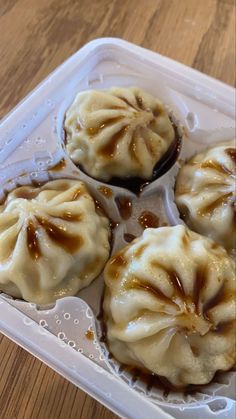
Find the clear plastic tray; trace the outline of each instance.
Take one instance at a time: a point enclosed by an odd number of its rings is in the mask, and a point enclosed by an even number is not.
[[[173,197],[173,187],[180,160],[218,141],[232,139],[235,134],[234,116],[235,112],[235,92],[233,88],[174,61],[118,39],[105,38],[93,41],[86,45],[57,69],[19,104],[2,122],[0,128],[0,197],[17,186],[33,182],[65,177],[70,177],[84,180],[112,218],[120,224],[116,229],[113,251],[125,245],[125,233],[142,234],[142,229],[137,221],[144,208],[158,215],[160,224],[166,223],[172,225],[181,223]],[[167,397],[161,389],[149,388],[139,379],[135,379],[110,358],[105,344],[100,342],[101,327],[98,319],[103,289],[102,275],[75,297],[67,297],[57,301],[54,307],[37,307],[32,304],[12,299],[4,294],[0,294],[0,331],[22,346],[121,416],[129,418],[166,418],[172,416],[178,418],[196,418],[202,415],[206,418],[221,417],[234,417],[235,407],[235,373],[231,372],[224,374],[200,391],[188,395],[172,392]],[[109,200],[98,190],[104,184],[93,180],[77,169],[66,155],[63,146],[63,121],[65,112],[78,91],[94,88],[99,89],[114,86],[136,86],[143,88],[162,100],[180,124],[184,140],[179,159],[167,173],[147,186],[139,197],[128,190],[112,186],[113,197]],[[132,203],[132,214],[128,220],[124,220],[118,210],[115,200],[117,196],[127,197]],[[54,171],[53,167],[64,157],[67,162],[61,171]],[[88,339],[87,330],[93,330],[92,340]]]

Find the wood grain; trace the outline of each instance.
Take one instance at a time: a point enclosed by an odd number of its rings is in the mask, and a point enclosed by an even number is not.
[[[229,0],[76,0],[0,0],[0,25],[1,29],[0,46],[0,118],[12,108],[50,72],[85,43],[94,38],[108,36],[119,37],[166,55],[230,84],[235,85],[235,0]],[[0,335],[0,419],[58,418],[109,419],[117,417],[98,403],[6,338]]]

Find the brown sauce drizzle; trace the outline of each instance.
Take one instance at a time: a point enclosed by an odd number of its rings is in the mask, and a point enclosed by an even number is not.
[[[60,182],[57,181],[59,180],[53,181],[50,183],[47,182],[46,184],[42,186],[41,191],[46,190],[55,190],[61,192],[68,190],[70,187],[69,182],[64,179],[60,179]]]
[[[124,266],[128,265],[127,264],[127,261],[122,253],[118,253],[117,255],[110,260],[109,265],[110,266],[112,266],[118,268]]]
[[[85,334],[86,338],[89,340],[94,340],[94,332],[88,329]]]
[[[37,229],[35,227],[34,223],[30,220],[28,223],[26,231],[27,235],[27,245],[31,258],[35,260],[35,261],[38,260],[41,255],[41,250],[39,244]]]
[[[196,313],[199,314],[199,306],[201,290],[202,290],[206,283],[207,273],[207,265],[203,266],[205,267],[198,267],[198,269],[196,270],[194,286],[193,290],[193,294],[192,299],[195,306]]]
[[[73,222],[78,222],[82,220],[82,215],[80,214],[73,214],[69,211],[65,211],[62,215],[53,215],[53,217],[61,219],[66,221]]]
[[[154,388],[157,388],[163,391],[163,398],[167,398],[171,390],[175,391],[179,389],[174,389],[174,387],[165,377],[159,376],[146,370],[132,366],[124,365],[126,364],[121,364],[121,367],[119,368],[119,372],[128,375],[131,385],[134,386],[137,381],[138,381],[144,384],[148,393],[149,392]]]
[[[205,317],[208,321],[208,316],[207,314],[209,310],[210,310],[221,302],[225,300],[224,290],[225,286],[225,283],[223,283],[217,292],[212,298],[205,302],[205,303],[202,310],[204,318]]]
[[[137,237],[132,234],[128,233],[124,233],[124,240],[128,243],[132,242],[132,241]]]
[[[156,105],[156,106],[152,112],[153,112],[154,117],[158,117],[159,115],[163,113],[163,110],[160,106]]]
[[[182,237],[182,241],[183,247],[188,248],[188,247],[190,243],[189,244],[189,239],[185,233]]]
[[[141,96],[135,96],[136,101],[137,105],[140,109],[145,111],[146,109],[144,105],[143,100]]]
[[[212,160],[208,160],[200,164],[200,168],[204,168],[216,170],[217,171],[224,175],[232,175],[232,172],[226,167],[218,162]]]
[[[138,158],[137,147],[137,136],[136,138],[137,133],[137,129],[136,129],[132,136],[131,143],[130,141],[129,148],[129,153],[131,157],[131,159],[139,163],[140,161],[139,156]]]
[[[230,331],[230,329],[234,327],[235,329],[235,320],[230,321],[222,322],[221,322],[215,327],[213,331],[216,333],[222,334],[220,333],[224,334]]]
[[[172,271],[168,270],[168,275],[170,278],[172,284],[175,290],[176,294],[181,296],[184,297],[185,295],[185,293],[183,285],[179,276],[175,271]]]
[[[207,205],[199,211],[199,213],[202,217],[203,216],[207,213],[211,213],[212,212],[218,207],[224,204],[226,204],[229,199],[233,194],[234,193],[230,192],[221,196],[217,199],[215,200],[211,203]]]
[[[178,388],[174,387],[171,383],[166,377],[160,376],[143,369],[133,366],[126,365],[122,363],[119,369],[119,373],[128,376],[131,385],[134,386],[137,381],[145,385],[147,392],[151,392],[152,388],[157,389],[157,388],[163,391],[163,397],[166,399],[171,391],[176,392],[184,392],[186,395],[195,391],[197,391],[205,385],[189,385],[186,387]]]
[[[115,186],[122,187],[128,189],[137,194],[141,193],[144,188],[151,182],[162,176],[165,173],[171,168],[177,159],[180,152],[181,146],[182,137],[179,133],[177,127],[171,118],[169,116],[175,133],[175,137],[168,149],[161,158],[156,164],[153,170],[152,177],[149,181],[139,177],[126,178],[122,178],[114,176],[107,183]],[[102,147],[98,152],[105,157],[112,157],[116,150],[117,145],[120,139],[129,128],[129,125],[125,125],[111,137],[110,141]],[[94,135],[100,131],[98,130],[105,128],[106,124],[102,124],[101,127],[96,129],[96,133],[93,128],[89,135]],[[137,110],[134,106],[124,99],[120,98],[122,100],[130,106]],[[79,165],[79,168],[86,173],[82,165]]]
[[[138,278],[132,278],[132,279],[130,282],[126,283],[125,288],[127,290],[134,289],[138,289],[146,291],[152,294],[157,298],[163,301],[167,304],[172,304],[176,305],[174,301],[170,298],[165,295],[159,288]]]
[[[236,148],[227,148],[225,151],[227,155],[231,157],[230,158],[234,161],[232,162],[236,163]]]
[[[83,238],[78,235],[74,236],[68,235],[64,229],[63,228],[51,223],[50,221],[45,218],[37,217],[38,222],[43,228],[52,241],[59,245],[66,251],[73,254],[74,253],[81,247],[83,243]]]
[[[104,185],[98,187],[99,192],[101,192],[105,197],[109,199],[112,198],[113,194],[113,193],[112,189]]]
[[[175,132],[175,137],[168,149],[161,158],[156,164],[153,170],[152,177],[149,181],[139,177],[126,178],[112,177],[108,183],[115,186],[122,187],[128,189],[137,194],[141,193],[145,187],[151,182],[162,176],[164,174],[172,167],[177,159],[180,152],[182,138],[179,133],[177,127],[174,123],[170,118],[173,127]]]
[[[177,159],[181,149],[182,135],[181,137],[179,133],[177,127],[171,118],[172,117],[169,117],[173,127],[175,135],[175,137],[168,149],[157,163],[155,166],[153,170],[152,180],[154,180],[160,177],[170,169],[173,165]]]
[[[115,201],[117,205],[119,212],[121,216],[124,220],[128,220],[131,216],[132,212],[132,203],[128,197],[122,196],[124,197],[119,197],[115,198]]]
[[[37,187],[41,187],[42,186],[44,182],[36,180],[37,179],[32,179],[31,182],[32,185]]]
[[[99,151],[99,154],[103,155],[105,157],[113,157],[113,156],[115,153],[118,143],[123,136],[129,128],[129,125],[126,125],[121,128],[114,134],[111,137],[108,143],[101,147]]]
[[[85,194],[85,190],[83,188],[80,188],[76,189],[73,193],[72,198],[71,196],[71,201],[76,201],[78,198],[79,197]]]
[[[59,171],[65,168],[66,164],[66,162],[65,158],[62,158],[58,163],[49,169],[51,171]]]
[[[119,224],[119,223],[113,220],[109,219],[110,223],[110,227],[111,229],[115,229]]]
[[[98,330],[98,338],[100,342],[108,343],[107,342],[107,328],[105,320],[104,311],[103,309],[104,295],[103,296],[101,299],[99,311],[97,315],[96,314],[96,319],[98,320],[100,327]],[[110,359],[110,356],[109,357]]]
[[[137,107],[133,104],[128,101],[129,100],[123,97],[118,96],[118,98],[122,101],[127,105],[135,110],[139,110],[139,107]]]
[[[122,253],[119,253],[111,259],[107,266],[107,272],[109,276],[110,274],[111,279],[114,280],[118,279],[120,275],[120,269],[126,266],[127,265],[127,261]]]
[[[121,373],[125,373],[129,378],[132,386],[137,380],[144,384],[149,393],[152,389],[152,388],[157,389],[157,388],[163,391],[163,397],[167,398],[171,391],[175,392],[184,392],[185,395],[192,394],[196,392],[202,392],[202,389],[207,385],[203,384],[196,385],[194,384],[190,384],[185,387],[176,387],[165,377],[157,375],[146,370],[132,366],[121,364],[119,371]],[[220,377],[221,373],[226,371],[217,371],[214,377],[215,381],[218,382],[218,377]],[[199,356],[198,348],[192,347],[192,351],[195,356]],[[110,359],[114,358],[112,355]]]
[[[123,116],[116,116],[118,117],[107,118],[105,122],[104,122],[98,127],[90,127],[86,129],[87,134],[90,136],[94,136],[101,132],[104,129],[119,121],[123,119]]]
[[[20,187],[20,188],[15,190],[14,192],[14,196],[17,198],[28,199],[33,199],[38,196],[39,192],[38,190],[34,189],[30,189],[27,187]]]
[[[121,110],[119,109],[123,110],[126,110],[126,107],[121,105],[120,106],[116,105],[112,106],[109,106],[109,109],[114,110]]]
[[[140,216],[139,215],[138,221],[140,225],[143,229],[150,228],[155,228],[159,227],[159,218],[153,213],[149,211],[143,211]]]
[[[134,252],[134,257],[139,258],[140,258],[140,257],[144,251],[147,247],[149,245],[145,244],[143,244],[139,246]]]
[[[183,298],[185,297],[185,293],[184,288],[179,275],[178,275],[176,271],[168,269],[168,268],[164,266],[159,262],[155,260],[154,259],[151,263],[153,267],[160,269],[167,273],[170,281],[175,291],[175,294]]]

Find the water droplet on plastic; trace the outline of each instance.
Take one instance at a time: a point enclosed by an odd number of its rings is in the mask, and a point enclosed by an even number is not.
[[[225,400],[221,399],[219,400],[215,400],[212,402],[208,403],[208,405],[212,412],[215,412],[223,410],[227,407],[227,401]]]
[[[192,112],[188,112],[187,116],[186,117],[186,122],[190,131],[192,131],[196,128],[197,124],[197,118],[196,114],[195,114]]]
[[[87,308],[86,310],[86,314],[87,318],[88,318],[92,319],[93,317],[93,315],[90,308]]]
[[[32,319],[25,317],[24,316],[23,323],[27,326],[29,326],[35,323],[34,322]]]
[[[69,317],[71,317],[69,313],[65,313],[64,316],[64,318],[67,320],[71,318]]]

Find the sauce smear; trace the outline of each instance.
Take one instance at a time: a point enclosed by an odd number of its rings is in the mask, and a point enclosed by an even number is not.
[[[153,213],[149,211],[143,211],[139,217],[138,220],[139,223],[143,229],[150,228],[155,228],[159,227],[159,218]]]
[[[87,330],[85,334],[86,338],[89,340],[93,340],[94,338],[94,332],[90,330]]]
[[[129,198],[128,198],[124,196],[122,197],[117,197],[115,200],[120,214],[122,218],[126,220],[129,219],[132,213],[132,203]]]

